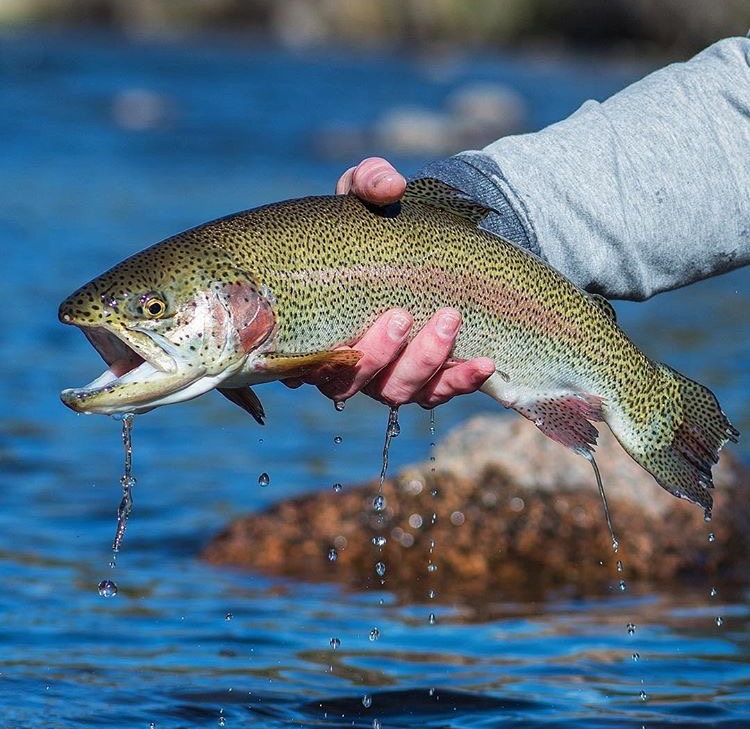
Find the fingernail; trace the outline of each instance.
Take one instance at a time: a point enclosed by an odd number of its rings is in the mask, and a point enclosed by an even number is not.
[[[395,342],[400,342],[409,331],[412,322],[410,317],[403,313],[397,312],[391,316],[387,326],[387,332],[390,339]]]
[[[461,321],[460,317],[455,314],[447,313],[440,316],[436,324],[436,332],[439,337],[446,340],[451,339],[455,336],[460,326]]]

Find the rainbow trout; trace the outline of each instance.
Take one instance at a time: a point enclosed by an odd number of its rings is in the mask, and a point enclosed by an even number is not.
[[[738,436],[712,392],[642,353],[617,326],[613,309],[603,298],[585,293],[535,256],[477,227],[489,210],[436,180],[411,182],[401,202],[384,208],[373,208],[352,195],[311,197],[268,205],[203,224],[137,253],[76,291],[60,305],[59,320],[80,327],[109,368],[85,387],[62,391],[62,401],[77,412],[109,414],[146,411],[162,405],[184,401],[215,389],[263,422],[263,407],[248,385],[305,375],[322,367],[352,367],[362,354],[339,346],[353,344],[382,311],[398,306],[411,311],[418,329],[440,306],[459,308],[464,321],[451,355],[459,361],[486,355],[494,360],[497,369],[481,390],[533,422],[546,436],[589,458],[598,434],[593,422],[605,421],[628,453],[670,493],[711,509],[712,468],[724,443]]]

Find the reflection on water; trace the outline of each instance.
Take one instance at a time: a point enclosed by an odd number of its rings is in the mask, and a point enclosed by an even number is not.
[[[408,101],[436,109],[462,82],[500,79],[526,98],[533,127],[571,112],[584,97],[608,95],[637,72],[599,64],[487,58],[445,59],[438,65],[421,59],[335,54],[313,58],[228,42],[139,44],[110,37],[4,37],[0,42],[3,91],[0,232],[5,309],[0,386],[0,563],[3,652],[0,661],[0,701],[4,726],[70,729],[83,726],[261,726],[516,727],[742,726],[750,712],[747,595],[725,584],[673,589],[639,585],[582,600],[551,594],[546,602],[509,602],[509,594],[472,598],[427,590],[423,602],[397,602],[386,579],[399,565],[387,563],[384,587],[356,594],[341,586],[303,584],[208,567],[194,559],[204,542],[233,516],[315,488],[339,489],[379,473],[385,407],[357,396],[341,412],[313,390],[263,386],[268,423],[264,430],[217,395],[139,417],[133,467],[139,475],[138,505],[117,561],[118,598],[103,601],[96,590],[109,554],[122,460],[120,425],[107,418],[75,416],[57,402],[60,389],[90,380],[100,366],[84,337],[56,323],[56,306],[72,289],[145,244],[212,217],[275,199],[330,190],[342,164],[315,157],[313,131],[336,123],[365,124],[385,108]],[[714,388],[739,429],[750,430],[747,273],[740,271],[640,305],[618,305],[619,321],[648,352]],[[401,434],[389,450],[390,468],[430,457],[435,428],[419,408],[401,408]],[[487,397],[461,398],[438,412],[441,435],[467,414],[496,407]],[[431,547],[430,564],[439,571],[441,544]],[[446,518],[435,494],[433,519]]]

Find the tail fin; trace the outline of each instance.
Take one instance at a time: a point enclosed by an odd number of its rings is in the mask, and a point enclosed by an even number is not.
[[[723,412],[715,395],[707,388],[687,378],[665,365],[659,365],[662,374],[672,381],[677,400],[671,441],[668,445],[634,452],[625,447],[638,463],[650,472],[661,486],[676,496],[687,499],[704,507],[707,517],[710,517],[713,500],[709,489],[713,488],[711,467],[718,462],[719,452],[728,440],[737,442],[739,434]]]

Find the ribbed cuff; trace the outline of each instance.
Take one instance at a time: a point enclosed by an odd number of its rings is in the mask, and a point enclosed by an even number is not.
[[[540,251],[535,239],[530,236],[518,214],[502,190],[502,186],[507,184],[499,168],[490,157],[478,154],[461,154],[449,158],[432,162],[425,166],[415,177],[420,178],[430,177],[438,179],[463,192],[471,198],[494,210],[483,222],[482,227],[538,255]]]

